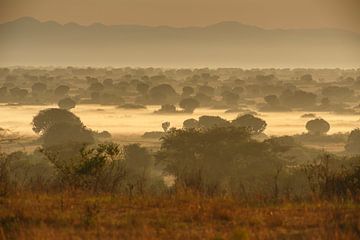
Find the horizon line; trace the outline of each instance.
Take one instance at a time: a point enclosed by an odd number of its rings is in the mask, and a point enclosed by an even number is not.
[[[55,23],[61,26],[72,25],[76,25],[79,27],[92,27],[96,26],[109,27],[115,27],[128,26],[137,27],[160,28],[169,28],[178,29],[197,28],[201,29],[202,28],[206,28],[215,26],[223,24],[230,24],[261,29],[262,30],[286,31],[297,30],[333,30],[347,32],[351,33],[360,34],[360,32],[346,29],[342,28],[332,27],[326,27],[304,28],[267,28],[251,24],[246,24],[239,21],[233,20],[229,20],[217,22],[205,25],[178,26],[173,26],[164,24],[160,25],[133,24],[129,23],[110,24],[106,24],[99,22],[95,22],[88,24],[81,24],[77,22],[71,21],[65,23],[61,23],[55,20],[39,20],[38,18],[30,16],[22,16],[24,17],[19,17],[12,20],[5,21],[0,23],[0,25],[8,24],[16,22],[20,20],[26,20],[24,19],[35,21],[42,24],[47,23]]]

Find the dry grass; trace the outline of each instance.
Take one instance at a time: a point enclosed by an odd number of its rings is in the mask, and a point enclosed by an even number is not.
[[[245,204],[230,198],[215,198],[203,197],[192,194],[181,194],[158,197],[152,196],[130,198],[125,196],[96,195],[77,193],[46,194],[23,193],[0,200],[0,239],[144,239],[148,240],[155,239],[279,239],[360,239],[360,205],[352,203],[321,202],[313,203],[284,203],[277,205],[263,205],[257,206]]]

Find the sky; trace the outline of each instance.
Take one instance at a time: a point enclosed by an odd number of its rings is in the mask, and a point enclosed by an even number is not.
[[[151,26],[164,25],[180,27],[191,26],[205,26],[224,21],[237,21],[243,23],[271,29],[276,28],[286,29],[293,28],[336,28],[348,30],[360,33],[360,0],[0,0],[0,22],[5,22],[26,16],[30,16],[42,21],[54,20],[60,23],[76,22],[80,24],[86,25],[98,22],[108,25],[131,24],[149,25]]]

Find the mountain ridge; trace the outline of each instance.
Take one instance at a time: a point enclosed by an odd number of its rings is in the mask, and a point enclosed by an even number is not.
[[[3,54],[0,58],[0,65],[19,64],[62,64],[141,65],[166,65],[170,63],[173,66],[213,65],[226,66],[250,65],[254,66],[261,65],[307,65],[359,66],[360,60],[360,34],[345,30],[324,28],[325,29],[265,29],[232,21],[222,22],[202,27],[182,27],[131,25],[105,25],[101,23],[95,23],[88,25],[82,25],[72,22],[63,24],[53,21],[40,21],[31,17],[24,17],[12,21],[0,24],[0,50]]]

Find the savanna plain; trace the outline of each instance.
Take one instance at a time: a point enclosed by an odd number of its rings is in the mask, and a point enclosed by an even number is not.
[[[186,69],[144,68],[94,68],[66,67],[62,68],[15,67],[0,69],[0,239],[233,239],[360,239],[360,69],[272,69],[208,68]]]

